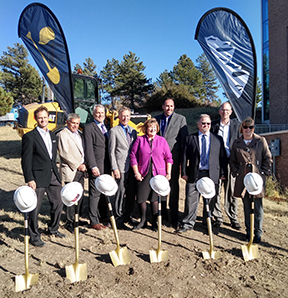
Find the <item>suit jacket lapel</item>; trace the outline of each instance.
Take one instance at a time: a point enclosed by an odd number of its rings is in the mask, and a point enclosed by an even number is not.
[[[93,120],[94,128],[94,129],[97,135],[99,135],[101,139],[105,142],[105,137],[101,130],[98,126],[96,122],[94,121]]]

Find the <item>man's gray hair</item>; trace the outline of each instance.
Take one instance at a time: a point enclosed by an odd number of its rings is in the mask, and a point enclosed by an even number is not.
[[[131,109],[129,107],[123,106],[119,109],[118,114],[121,115],[124,111],[128,111],[130,114],[131,116]]]
[[[101,104],[95,104],[93,108],[93,114],[97,108],[100,108],[104,110],[105,112],[105,107]]]
[[[80,116],[78,114],[74,113],[72,113],[68,114],[68,116],[67,121],[71,121],[73,119],[80,119]]]
[[[200,122],[202,118],[207,117],[210,119],[211,122],[211,118],[210,115],[206,114],[201,114],[199,117],[197,122]]]

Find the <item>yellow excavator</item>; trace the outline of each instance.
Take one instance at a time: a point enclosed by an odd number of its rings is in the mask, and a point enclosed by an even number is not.
[[[80,129],[83,129],[84,125],[93,121],[93,109],[94,105],[101,102],[99,94],[99,78],[95,76],[95,77],[86,76],[81,74],[72,74],[74,97],[74,107],[75,113],[79,114],[81,119],[80,124]],[[35,128],[36,124],[34,117],[34,111],[41,105],[46,106],[49,112],[49,120],[48,129],[57,133],[62,130],[66,123],[67,116],[60,107],[56,98],[56,101],[41,103],[32,103],[21,107],[18,112],[18,118],[14,126],[21,138],[26,133]],[[145,120],[151,117],[150,115],[141,115],[132,113],[129,125],[132,127],[141,135],[140,128]],[[106,124],[111,128],[119,124],[118,113],[116,109],[106,109]]]

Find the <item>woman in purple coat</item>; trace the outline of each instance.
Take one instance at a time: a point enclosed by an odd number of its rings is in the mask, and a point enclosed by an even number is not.
[[[141,222],[133,228],[136,229],[144,228],[147,226],[146,215],[146,201],[149,200],[150,202],[153,218],[152,225],[153,230],[157,231],[157,219],[158,209],[157,194],[150,188],[149,181],[153,176],[160,175],[166,176],[169,181],[171,177],[171,169],[173,162],[172,155],[170,151],[169,146],[165,138],[156,134],[159,130],[159,124],[155,118],[150,119],[146,120],[141,130],[145,134],[137,138],[132,148],[130,155],[130,160],[137,182],[138,180],[137,201],[141,218]]]

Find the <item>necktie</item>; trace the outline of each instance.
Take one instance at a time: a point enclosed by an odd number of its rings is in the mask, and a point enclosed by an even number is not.
[[[165,137],[165,134],[167,130],[168,124],[168,117],[166,117],[165,123],[163,131],[163,137]]]
[[[203,168],[206,165],[207,161],[206,146],[206,138],[204,134],[203,133],[201,141],[202,145],[202,150],[200,158],[201,160],[201,164]]]
[[[108,137],[107,134],[105,127],[105,126],[103,123],[101,126],[102,132],[106,139]]]
[[[129,132],[128,127],[125,127],[126,136],[128,144],[130,145],[131,141],[131,138]]]

